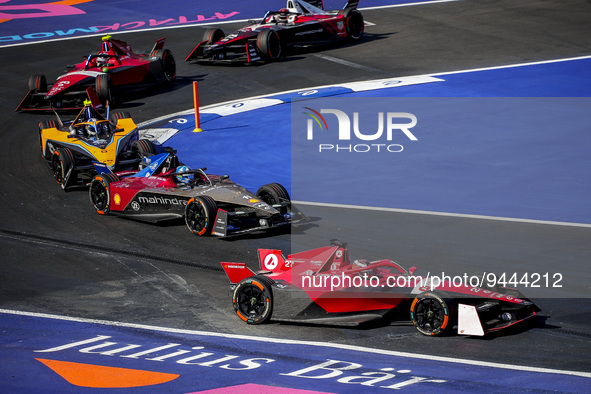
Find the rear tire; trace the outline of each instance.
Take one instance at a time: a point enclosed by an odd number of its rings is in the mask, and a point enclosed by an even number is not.
[[[31,75],[28,81],[28,85],[29,91],[40,92],[47,92],[48,90],[46,77],[43,75]]]
[[[54,152],[52,158],[52,167],[53,173],[57,183],[61,186],[62,189],[66,190],[66,179],[68,173],[75,163],[75,159],[73,153],[70,149],[66,148],[57,148]]]
[[[110,211],[110,206],[111,190],[110,183],[117,182],[120,180],[117,175],[109,173],[96,175],[91,182],[89,193],[90,200],[98,214],[107,215]]]
[[[363,36],[364,28],[364,20],[362,14],[356,9],[347,9],[344,13],[347,35],[349,39],[355,41],[359,40]]]
[[[167,49],[161,49],[154,52],[153,55],[159,59],[161,63],[164,80],[169,83],[173,82],[176,77],[176,63],[173,56],[171,51]]]
[[[257,35],[257,40],[256,45],[258,50],[261,54],[262,58],[267,61],[273,61],[277,60],[281,56],[282,52],[281,40],[277,32],[269,29],[265,29]]]
[[[199,196],[189,200],[185,209],[185,221],[188,228],[193,234],[200,236],[210,235],[213,228],[217,211],[217,204],[213,198],[203,195],[205,196]]]
[[[259,188],[256,194],[259,199],[272,206],[280,204],[284,202],[291,202],[289,194],[285,188],[281,184],[277,183],[270,183]]]
[[[438,292],[424,292],[416,297],[411,304],[410,313],[412,322],[416,329],[424,335],[431,336],[441,336],[450,333],[454,325],[456,316],[456,311],[455,302],[445,296],[445,294]]]
[[[233,294],[233,307],[238,316],[246,323],[255,325],[265,323],[271,319],[273,307],[273,296],[271,286],[274,283],[272,279],[260,275],[244,279],[235,287]]]
[[[214,44],[225,37],[225,36],[224,32],[220,29],[216,28],[212,28],[205,31],[202,40],[206,42],[206,45],[212,45]]]
[[[95,83],[95,90],[99,98],[106,104],[107,100],[111,106],[115,106],[116,102],[113,91],[112,82],[110,75],[106,74],[101,74],[96,77]]]

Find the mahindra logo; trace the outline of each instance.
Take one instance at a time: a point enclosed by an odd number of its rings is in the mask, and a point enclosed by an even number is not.
[[[417,117],[411,113],[403,112],[378,112],[377,116],[378,126],[370,131],[365,128],[362,130],[360,126],[360,117],[358,112],[353,112],[353,120],[346,112],[336,109],[321,109],[319,112],[311,108],[305,107],[309,112],[303,112],[310,117],[307,121],[307,140],[314,140],[314,129],[318,129],[321,131],[329,131],[327,122],[323,114],[331,114],[335,116],[338,122],[338,129],[337,136],[339,141],[351,141],[353,136],[357,139],[363,141],[375,141],[380,140],[393,141],[395,135],[401,133],[412,141],[418,141],[418,138],[409,130],[417,125]],[[319,144],[319,151],[327,150],[357,152],[368,152],[371,150],[395,152],[402,152],[403,146],[399,144],[375,144],[338,145],[330,144]]]

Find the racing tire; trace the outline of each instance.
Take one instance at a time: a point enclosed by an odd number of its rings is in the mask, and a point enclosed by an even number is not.
[[[28,87],[29,91],[42,92],[46,92],[48,91],[47,82],[45,75],[31,75],[28,81]]]
[[[221,29],[217,28],[212,28],[205,31],[203,36],[202,41],[204,41],[206,45],[212,45],[214,44],[225,37],[225,33]]]
[[[131,119],[131,115],[129,112],[125,111],[118,111],[120,112],[115,112],[110,115],[110,121],[115,124],[117,124],[117,121],[121,119]]]
[[[75,162],[74,153],[68,148],[57,148],[53,153],[51,161],[51,165],[52,169],[56,182],[60,185],[63,190],[66,190],[66,183],[69,171],[73,171],[73,167]]]
[[[111,173],[106,173],[104,174],[96,175],[92,180],[90,185],[89,192],[90,201],[97,213],[104,215],[108,214],[110,211],[110,200],[111,196],[110,189],[110,183],[117,182],[121,179],[116,175]]]
[[[153,143],[149,140],[145,139],[140,139],[133,142],[131,146],[132,152],[137,152],[138,156],[141,158],[148,156],[151,156],[155,154],[156,150]]]
[[[95,84],[95,91],[98,96],[106,105],[107,101],[111,106],[115,106],[116,101],[114,95],[111,77],[107,74],[101,74],[96,77]]]
[[[241,280],[234,290],[232,299],[234,309],[239,318],[248,324],[261,324],[269,321],[272,315],[273,309],[273,296],[271,287],[274,281],[267,277],[259,275]]]
[[[271,183],[260,187],[256,194],[259,199],[272,206],[291,201],[289,194],[285,188],[281,184],[277,183]]]
[[[364,19],[361,13],[356,9],[348,9],[343,12],[345,20],[347,35],[348,39],[355,41],[359,40],[363,36],[364,28]]]
[[[201,236],[210,235],[214,225],[217,212],[217,205],[214,199],[208,196],[204,195],[193,198],[189,200],[185,209],[185,221],[188,228],[194,235]]]
[[[167,49],[160,49],[156,51],[151,55],[158,58],[161,63],[163,76],[166,82],[169,83],[173,82],[176,77],[176,63],[173,56],[171,51]]]
[[[265,29],[258,34],[256,44],[258,50],[261,54],[262,58],[266,61],[273,61],[279,59],[282,53],[282,46],[280,38],[277,32],[273,30],[269,29]]]
[[[39,131],[46,129],[53,128],[59,129],[59,125],[57,121],[55,120],[46,120],[39,123]]]
[[[447,297],[443,292],[431,292],[429,291],[419,294],[413,301],[410,308],[410,314],[412,322],[416,329],[424,335],[431,336],[442,336],[450,333],[454,325],[456,317],[456,309],[455,302]]]

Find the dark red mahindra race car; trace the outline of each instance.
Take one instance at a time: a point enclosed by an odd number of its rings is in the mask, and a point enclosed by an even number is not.
[[[342,10],[324,10],[322,0],[287,0],[286,8],[276,11],[268,11],[261,22],[251,21],[251,25],[242,28],[227,36],[221,29],[215,28],[207,30],[202,39],[184,61],[195,60],[202,62],[212,61],[217,62],[242,62],[250,63],[258,61],[272,61],[278,59],[290,48],[315,46],[346,40],[358,40],[362,37],[364,30],[364,22],[362,14],[357,10],[358,0],[349,0]]]
[[[385,319],[400,321],[411,321],[418,331],[425,335],[437,336],[453,332],[454,328],[458,334],[480,336],[506,328],[535,316],[540,309],[516,289],[503,287],[483,288],[446,281],[437,283],[432,279],[414,276],[415,266],[407,270],[392,260],[387,259],[370,262],[363,260],[350,261],[347,244],[333,239],[330,246],[289,255],[286,260],[279,250],[258,249],[261,270],[255,273],[243,263],[227,262],[221,263],[231,283],[233,307],[238,317],[248,324],[259,324],[270,320],[351,326],[374,320]]]
[[[110,103],[112,107],[117,101],[121,92],[147,88],[161,84],[172,82],[176,76],[176,66],[174,58],[170,50],[164,48],[165,38],[158,39],[149,54],[134,53],[130,45],[123,41],[115,39],[108,35],[102,38],[102,44],[100,50],[85,57],[83,62],[69,66],[69,71],[58,77],[54,84],[48,85],[45,75],[34,75],[29,78],[28,85],[29,91],[16,109],[29,111],[54,109],[59,110],[72,110],[84,108],[83,101],[89,99],[96,102],[97,95],[103,104]]]
[[[223,237],[255,231],[266,230],[276,227],[309,220],[306,216],[291,204],[290,196],[285,188],[277,183],[271,183],[260,187],[255,195],[241,186],[229,180],[229,176],[210,175],[205,173],[206,168],[192,170],[180,164],[173,149],[167,148],[165,153],[144,157],[139,171],[126,171],[113,173],[102,163],[94,162],[98,174],[91,181],[89,192],[91,202],[98,214],[115,214],[141,220],[154,222],[184,217],[186,225],[193,234],[201,236],[214,235]]]

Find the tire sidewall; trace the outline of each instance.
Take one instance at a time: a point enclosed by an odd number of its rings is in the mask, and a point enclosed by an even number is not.
[[[271,317],[273,309],[273,301],[270,281],[265,277],[252,277],[244,279],[235,287],[233,294],[233,308],[239,317],[248,324],[254,324],[252,325],[261,324],[267,322]],[[260,315],[253,318],[249,316],[247,316],[241,311],[237,301],[239,298],[240,293],[250,286],[257,287],[262,293],[266,299],[265,306],[265,310]]]
[[[111,199],[110,180],[107,175],[109,174],[104,174],[102,175],[96,175],[93,179],[90,186],[89,190],[89,194],[91,203],[97,212],[102,215],[107,215],[110,211]],[[97,183],[101,185],[105,189],[107,202],[104,208],[101,210],[96,207],[95,203],[92,198],[92,193],[93,189]]]
[[[215,220],[215,216],[217,212],[217,207],[215,201],[211,197],[207,196],[199,196],[189,200],[185,209],[185,222],[190,232],[198,236],[203,236],[211,234],[214,224]],[[188,212],[191,205],[197,205],[203,212],[205,216],[205,225],[199,229],[195,229],[190,226],[189,221]]]
[[[430,291],[419,294],[413,301],[410,308],[411,320],[416,329],[424,335],[431,336],[441,336],[449,333],[454,324],[454,314],[453,302],[443,294],[437,292]],[[442,325],[435,330],[431,331],[424,330],[419,325],[415,315],[417,304],[426,298],[430,298],[437,301],[443,308],[444,312],[444,321]]]

